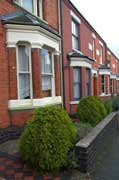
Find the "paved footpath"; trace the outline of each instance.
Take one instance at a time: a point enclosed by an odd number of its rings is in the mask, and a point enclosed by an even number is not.
[[[0,152],[0,180],[3,180],[3,177],[6,180],[91,180],[89,176],[91,175],[87,174],[82,174],[78,171],[74,172],[71,172],[57,173],[57,175],[42,175],[42,176],[36,172],[35,172],[27,167],[22,161],[18,154],[12,155],[10,155],[4,152]]]
[[[114,136],[106,148],[105,147],[105,152],[102,152],[103,155],[102,158],[100,156],[101,161],[100,159],[98,163],[97,161],[97,166],[94,173],[94,180],[119,180],[119,131],[118,133],[114,135]]]

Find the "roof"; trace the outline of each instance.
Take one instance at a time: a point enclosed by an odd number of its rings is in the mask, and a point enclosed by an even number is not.
[[[72,51],[68,53],[68,58],[82,58],[87,59],[91,61],[95,61],[93,59],[85,55],[81,52],[77,50],[78,51]]]
[[[6,24],[11,24],[22,25],[26,25],[39,26],[45,29],[58,36],[59,36],[58,32],[56,31],[51,27],[44,21],[40,19],[41,18],[35,16],[27,11],[26,11],[22,9],[20,10],[18,10],[18,11],[6,14],[7,15],[0,16],[0,21],[1,19],[3,23]]]

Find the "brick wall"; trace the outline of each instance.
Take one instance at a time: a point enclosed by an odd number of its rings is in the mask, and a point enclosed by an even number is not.
[[[58,30],[58,10],[59,12],[58,5],[58,0],[51,0],[53,1],[49,0],[44,0],[43,3],[43,16],[44,20],[46,20],[50,26],[51,26],[56,30]]]

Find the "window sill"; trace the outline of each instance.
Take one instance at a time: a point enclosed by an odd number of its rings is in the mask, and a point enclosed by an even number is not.
[[[111,94],[107,94],[103,93],[99,96],[102,97],[107,96],[111,96]]]
[[[80,101],[70,101],[70,105],[75,105],[79,104]]]
[[[54,97],[50,97],[38,99],[32,99],[16,100],[9,100],[8,103],[8,109],[11,110],[21,110],[34,109],[40,107],[42,107],[48,105],[55,105],[62,104],[62,98],[61,96],[58,96]]]

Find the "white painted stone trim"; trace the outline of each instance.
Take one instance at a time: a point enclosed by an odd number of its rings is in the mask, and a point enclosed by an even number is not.
[[[98,49],[96,49],[96,55],[100,56],[98,55],[100,54]]]
[[[96,35],[93,33],[92,32],[92,36],[95,40],[96,39]]]
[[[72,17],[73,19],[74,17],[74,20],[80,24],[81,24],[81,21],[79,17],[71,10],[70,13]]]
[[[97,78],[98,73],[98,70],[94,69],[91,70],[93,77],[95,74]]]
[[[102,47],[104,46],[102,42],[100,40],[99,43]]]
[[[37,99],[31,99],[15,100],[9,100],[8,103],[8,107],[9,109],[22,108],[33,108],[40,107],[48,105],[53,105],[62,104],[62,97],[60,96],[56,96],[54,97],[43,98]]]
[[[80,58],[72,58],[71,61],[70,66],[77,67],[75,66],[82,67],[86,67],[91,69],[92,67],[91,63],[87,61],[83,58],[78,59]]]
[[[6,31],[6,41],[7,47],[15,47],[18,42],[21,41],[28,42],[30,43],[32,47],[39,48],[40,48],[44,45],[46,45],[53,48],[54,49],[59,52],[60,50],[60,38],[59,38],[51,33],[38,26],[38,27],[31,26],[17,25],[5,25]]]
[[[70,105],[78,105],[80,101],[70,101]]]
[[[110,75],[111,74],[110,70],[106,69],[99,69],[99,74],[102,75]]]
[[[110,51],[107,51],[108,55],[111,55]]]
[[[116,79],[118,77],[114,74],[111,74],[110,77],[110,79]]]
[[[100,95],[99,94],[100,97],[111,96],[111,94],[107,94],[103,93]]]
[[[91,50],[92,52],[93,48],[93,47],[91,43],[89,43],[88,46],[89,50]]]

